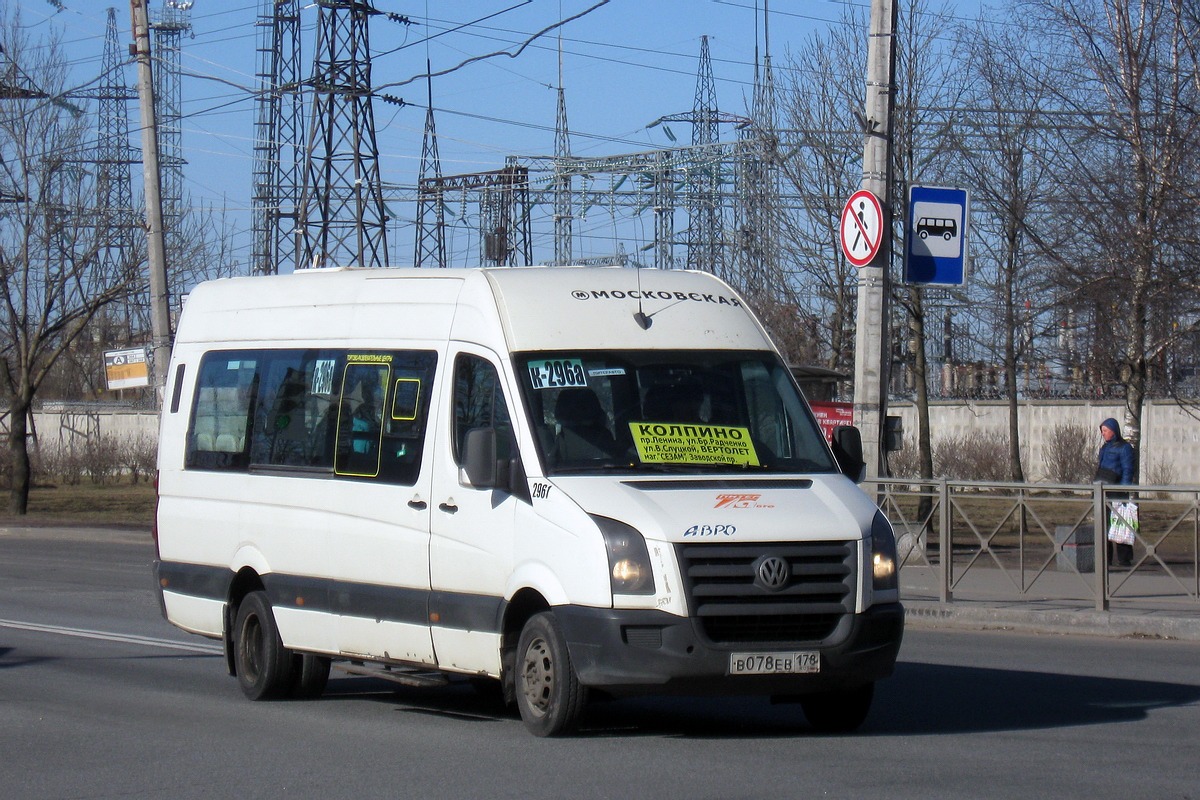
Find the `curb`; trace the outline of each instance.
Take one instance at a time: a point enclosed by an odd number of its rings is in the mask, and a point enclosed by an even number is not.
[[[132,544],[153,544],[153,539],[149,528],[130,526],[92,527],[63,525],[47,525],[43,526],[23,525],[0,525],[0,539],[38,539],[83,542],[102,542]]]
[[[1026,633],[1086,635],[1122,638],[1156,638],[1186,641],[1200,641],[1200,616],[1167,616],[1118,611],[1074,610],[1028,610],[964,604],[946,605],[905,601],[906,624],[919,629],[941,629],[1008,630]]]

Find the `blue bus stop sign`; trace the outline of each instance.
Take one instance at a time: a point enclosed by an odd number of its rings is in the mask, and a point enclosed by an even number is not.
[[[906,283],[961,286],[965,283],[969,221],[969,199],[966,189],[931,187],[912,185],[909,189],[908,215],[905,233],[906,241],[904,279]]]

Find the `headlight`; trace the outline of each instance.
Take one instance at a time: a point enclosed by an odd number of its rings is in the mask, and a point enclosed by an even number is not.
[[[892,527],[882,512],[877,511],[872,524],[871,539],[871,560],[873,575],[873,590],[878,591],[894,590],[898,588],[898,569],[896,543]]]
[[[649,595],[654,593],[654,581],[647,548],[644,538],[637,530],[626,524],[609,518],[592,515],[603,536],[607,550],[611,590],[613,594],[636,595]]]

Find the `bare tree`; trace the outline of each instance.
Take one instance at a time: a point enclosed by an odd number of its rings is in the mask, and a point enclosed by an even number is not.
[[[781,84],[783,173],[792,195],[799,197],[799,206],[783,214],[784,263],[788,264],[803,314],[809,321],[818,349],[812,362],[849,374],[853,373],[855,305],[857,296],[857,270],[844,257],[838,242],[842,205],[859,186],[862,176],[861,120],[862,90],[862,64],[865,60],[866,44],[861,34],[867,23],[862,14],[847,8],[840,24],[816,35],[785,57]]]
[[[894,205],[893,220],[907,220],[907,187],[914,184],[943,184],[949,182],[955,149],[953,133],[956,120],[945,111],[961,106],[966,87],[961,78],[962,66],[953,60],[951,42],[942,35],[954,27],[954,5],[946,3],[935,9],[925,0],[915,0],[902,7],[897,35],[897,93],[893,125],[893,151],[896,191],[892,192]],[[903,315],[908,335],[903,339],[908,351],[911,380],[918,420],[917,433],[921,478],[933,477],[933,465],[929,417],[929,367],[927,355],[927,304],[923,287],[896,282],[893,289],[893,304]],[[894,252],[903,253],[902,241],[897,241]]]
[[[1147,0],[1032,0],[1023,7],[1052,46],[1058,38],[1068,46],[1071,57],[1054,61],[1045,86],[1063,110],[1071,112],[1083,126],[1065,126],[1050,153],[1056,157],[1064,222],[1079,234],[1080,250],[1058,260],[1057,276],[1080,308],[1091,309],[1095,348],[1112,353],[1111,379],[1121,385],[1125,397],[1127,430],[1137,445],[1143,406],[1165,353],[1183,336],[1197,330],[1199,316],[1194,265],[1181,245],[1190,238],[1198,219],[1193,194],[1200,147],[1200,99],[1195,59],[1188,56],[1190,31],[1171,4]]]
[[[1037,154],[1045,147],[1042,110],[1045,81],[1035,72],[1031,81],[1026,73],[1038,67],[1028,54],[1029,38],[1011,19],[993,23],[984,18],[960,29],[960,49],[971,54],[967,71],[971,83],[970,110],[953,135],[957,144],[957,170],[972,193],[972,275],[975,296],[983,298],[974,314],[991,334],[991,349],[1004,370],[1004,391],[1008,404],[1008,470],[1011,481],[1025,481],[1019,435],[1019,372],[1037,339],[1032,330],[1046,319],[1045,265],[1037,260],[1026,230],[1038,224],[1040,210],[1047,198],[1048,165]]]
[[[804,202],[786,218],[787,259],[794,264],[798,293],[807,298],[829,368],[852,370],[857,274],[840,252],[839,233],[842,206],[862,181],[862,85],[866,48],[867,20],[854,9],[848,9],[841,24],[814,38],[788,57],[784,95],[784,175]],[[949,3],[934,11],[925,0],[905,4],[897,40],[897,92],[893,130],[896,169],[893,219],[904,219],[905,187],[910,182],[945,182],[953,152],[952,117],[946,113],[957,105],[963,86],[943,32],[953,27],[953,8]],[[921,477],[932,477],[933,465],[929,428],[924,306],[920,287],[899,287],[894,290],[894,307],[901,308],[912,341],[910,371],[918,412],[918,443]]]
[[[27,439],[29,414],[39,390],[56,361],[75,342],[98,311],[124,294],[131,274],[104,274],[99,265],[100,243],[96,228],[86,223],[93,196],[92,182],[76,163],[86,144],[89,122],[74,106],[62,100],[67,72],[67,59],[56,38],[31,43],[17,11],[0,22],[0,43],[6,56],[28,83],[27,90],[0,102],[0,193],[9,201],[0,206],[0,277],[2,281],[0,387],[8,401],[8,446],[12,462],[11,511],[23,515],[27,509],[31,474]]]

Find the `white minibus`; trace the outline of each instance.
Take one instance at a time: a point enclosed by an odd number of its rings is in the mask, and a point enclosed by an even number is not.
[[[155,569],[164,614],[171,624],[224,642],[227,666],[250,699],[320,696],[335,661],[344,670],[419,685],[467,679],[500,687],[534,735],[564,735],[578,726],[588,698],[643,693],[750,693],[799,704],[812,727],[825,731],[854,730],[868,714],[875,682],[892,672],[903,633],[893,528],[855,483],[863,467],[856,429],[839,429],[831,449],[768,334],[735,291],[711,274],[678,270],[533,267],[459,270],[341,269],[210,281],[190,292],[178,326],[161,417]]]

